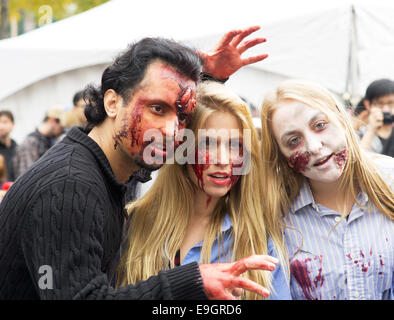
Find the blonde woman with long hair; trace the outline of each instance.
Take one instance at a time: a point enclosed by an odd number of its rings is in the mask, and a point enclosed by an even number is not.
[[[261,153],[257,134],[253,126],[252,119],[247,107],[241,99],[219,83],[208,81],[199,85],[195,111],[189,127],[195,135],[195,164],[167,164],[162,167],[153,185],[144,196],[128,205],[128,211],[132,216],[126,235],[127,241],[123,247],[117,275],[117,285],[124,285],[146,279],[162,270],[195,261],[205,263],[231,262],[252,255],[264,255],[278,257],[274,261],[285,261],[283,239],[277,222],[269,216],[270,212],[264,210],[263,183],[258,179],[261,175]],[[273,272],[257,270],[245,272],[245,281],[255,281],[269,290],[271,299],[291,299],[284,266],[279,262]],[[252,292],[237,290],[231,293],[244,299],[258,299],[262,297]],[[247,170],[234,175],[234,169],[242,167],[244,163],[236,158],[245,160]],[[211,153],[211,145],[217,146],[216,155]],[[198,159],[207,159],[202,164]]]
[[[316,84],[295,80],[288,80],[266,95],[261,109],[262,130],[263,180],[270,181],[266,197],[266,206],[276,215],[285,215],[285,241],[289,258],[291,277],[290,286],[293,299],[393,299],[394,241],[394,200],[393,193],[394,159],[386,156],[367,154],[361,150],[347,112],[335,99],[329,91]]]

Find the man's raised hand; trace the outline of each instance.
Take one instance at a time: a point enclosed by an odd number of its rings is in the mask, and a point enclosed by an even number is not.
[[[234,30],[229,32],[224,35],[215,48],[205,53],[200,51],[199,54],[203,57],[204,61],[203,72],[209,74],[218,79],[226,79],[242,67],[263,60],[268,57],[268,54],[262,54],[247,58],[242,58],[241,55],[250,48],[266,41],[266,38],[255,38],[250,40],[242,41],[248,36],[261,28],[258,26],[253,26],[242,30]]]

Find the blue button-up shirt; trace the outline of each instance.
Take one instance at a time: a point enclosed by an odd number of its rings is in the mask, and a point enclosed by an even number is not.
[[[212,247],[211,256],[211,263],[227,262],[231,262],[233,240],[231,235],[232,225],[231,220],[227,214],[223,221],[221,231],[223,239],[223,246],[216,238]],[[291,298],[290,289],[284,272],[279,263],[278,263],[274,271],[272,271],[272,286],[273,290],[270,295],[270,299],[275,300],[290,300]],[[183,265],[192,262],[199,262],[203,244],[202,240],[191,248],[186,255],[181,264]],[[269,238],[268,240],[268,253],[270,256],[277,257],[273,243]]]
[[[366,193],[360,192],[357,199],[361,207],[355,203],[347,219],[340,220],[340,214],[315,202],[308,182],[306,180],[298,196],[294,201],[286,220],[287,225],[295,229],[287,228],[285,232],[285,240],[290,259],[291,280],[290,285],[293,299],[393,299],[394,277],[394,224],[386,215],[382,214],[368,198]],[[384,163],[379,165],[385,181],[392,187],[394,172],[394,160],[385,159]]]

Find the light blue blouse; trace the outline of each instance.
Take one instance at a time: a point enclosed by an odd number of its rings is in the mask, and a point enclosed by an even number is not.
[[[221,231],[223,239],[223,246],[215,238],[211,253],[211,263],[227,262],[231,262],[233,244],[233,240],[231,235],[232,225],[231,220],[227,214],[223,221]],[[274,271],[272,271],[272,286],[273,290],[270,295],[269,299],[274,300],[291,300],[290,289],[283,270],[280,265],[280,263],[278,263]],[[200,257],[203,245],[203,241],[196,244],[189,250],[181,264],[183,265],[192,262],[200,262]],[[268,239],[268,253],[270,256],[277,257],[272,240]]]

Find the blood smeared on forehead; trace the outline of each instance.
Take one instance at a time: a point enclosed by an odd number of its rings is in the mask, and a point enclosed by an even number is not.
[[[189,121],[193,113],[196,103],[196,83],[192,80],[185,77],[180,74],[172,68],[168,66],[163,66],[161,74],[162,78],[174,80],[178,85],[179,91],[177,98],[175,102],[177,116],[183,114],[188,117]]]

